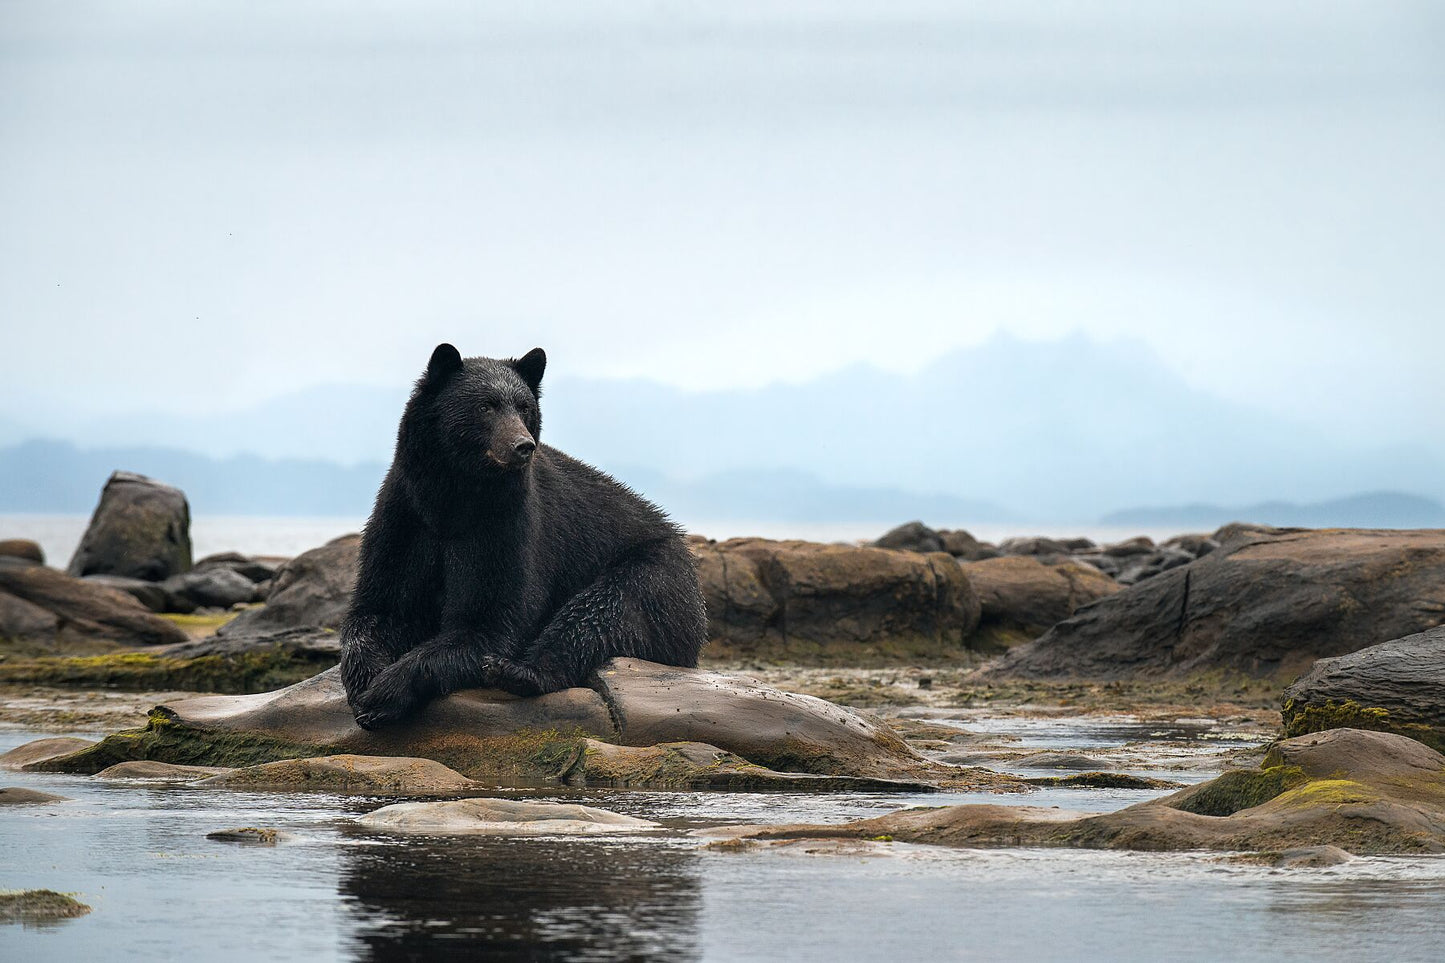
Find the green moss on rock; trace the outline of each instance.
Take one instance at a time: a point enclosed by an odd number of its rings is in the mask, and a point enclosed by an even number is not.
[[[1341,703],[1330,701],[1323,704],[1306,704],[1293,699],[1286,701],[1282,710],[1287,738],[1326,730],[1346,728],[1388,732],[1412,738],[1438,751],[1445,752],[1445,734],[1423,724],[1405,722],[1396,718],[1386,708],[1363,705],[1351,699]]]
[[[1220,777],[1186,792],[1169,802],[1172,808],[1200,815],[1213,816],[1229,816],[1242,810],[1258,806],[1305,782],[1307,777],[1300,768],[1295,766],[1274,765],[1260,770],[1240,770],[1225,772]]]
[[[92,686],[137,691],[176,689],[237,694],[264,692],[303,681],[332,664],[331,660],[319,661],[279,648],[265,648],[241,653],[180,658],[131,651],[79,657],[46,657],[0,663],[0,684],[32,684],[52,686]]]
[[[78,901],[71,895],[46,889],[8,892],[0,892],[0,923],[46,923],[82,916],[91,912],[91,907]]]

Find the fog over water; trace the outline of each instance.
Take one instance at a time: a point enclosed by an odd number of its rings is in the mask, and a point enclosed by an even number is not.
[[[1292,4],[833,3],[640,6],[620,3],[201,6],[160,2],[50,4],[23,0],[0,5],[0,308],[7,364],[0,390],[0,444],[38,435],[79,441],[172,444],[167,419],[223,415],[328,384],[403,390],[438,340],[490,355],[548,347],[554,377],[644,379],[694,391],[802,383],[861,364],[905,375],[1002,334],[1026,343],[1067,340],[1149,357],[1163,378],[1309,440],[1327,463],[1371,463],[1378,447],[1405,452],[1416,470],[1396,486],[1437,497],[1422,481],[1445,454],[1438,271],[1445,212],[1445,14],[1427,2]],[[1252,486],[1243,467],[1209,498],[1316,498],[1391,486],[1393,465],[1343,491],[1297,491],[1288,477]],[[1086,411],[1092,397],[1045,378],[1023,358],[1011,381],[1018,392]],[[297,417],[270,425],[277,452],[304,446],[302,425],[344,395],[321,389]],[[937,445],[966,444],[970,422],[954,411],[900,410],[899,417],[934,424]],[[885,483],[912,490],[988,495],[900,470]],[[1168,420],[1175,435],[1232,435],[1232,421]],[[804,437],[834,417],[825,409],[789,413]],[[1139,386],[1133,410],[1147,412],[1153,386]]]

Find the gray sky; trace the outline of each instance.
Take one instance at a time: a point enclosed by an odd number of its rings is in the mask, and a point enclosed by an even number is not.
[[[516,353],[543,344],[557,373],[647,377],[696,388],[800,380],[862,360],[901,372],[1003,330],[1024,338],[1140,338],[1189,382],[1278,414],[1361,437],[1415,442],[1445,432],[1441,271],[1445,200],[1445,16],[1437,3],[994,3],[642,4],[66,3],[0,2],[0,316],[4,343],[3,414],[20,421],[33,411],[218,410],[322,382],[400,383],[413,377],[437,340],[453,340],[467,353]]]

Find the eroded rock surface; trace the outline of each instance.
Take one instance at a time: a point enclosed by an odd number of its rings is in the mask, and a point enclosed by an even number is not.
[[[433,760],[408,757],[344,755],[284,760],[225,772],[203,779],[198,785],[205,788],[293,790],[380,795],[422,796],[451,795],[480,788],[479,784]]]
[[[965,654],[965,640],[978,624],[980,605],[953,556],[795,541],[742,538],[719,543],[693,541],[701,585],[709,613],[710,656],[767,654],[807,662],[841,662],[863,664],[911,657],[956,658]]]
[[[46,648],[101,642],[111,642],[132,645],[154,645],[186,641],[186,634],[171,622],[152,613],[136,599],[125,592],[40,565],[0,558],[0,637],[27,642]]]
[[[197,697],[155,708],[146,729],[119,733],[71,755],[37,760],[35,769],[94,773],[131,759],[239,768],[286,760],[341,755],[411,757],[437,761],[471,779],[641,786],[699,787],[833,789],[897,788],[971,778],[968,772],[926,761],[877,718],[810,697],[787,693],[750,680],[620,658],[602,669],[595,688],[575,688],[534,698],[521,698],[493,690],[467,690],[431,703],[413,722],[372,733],[356,727],[336,669],[278,691],[251,695]],[[1011,777],[985,774],[993,781],[1023,785]],[[253,777],[233,774],[220,782]],[[788,785],[772,777],[786,774]]]
[[[1138,673],[1183,675],[1203,670],[1231,670],[1259,676],[1293,677],[1319,657],[1335,656],[1434,627],[1445,620],[1445,530],[1287,530],[1232,526],[1215,534],[1221,546],[1191,564],[1164,573],[1089,606],[1034,641],[1015,647],[989,672],[993,675],[1053,678],[1117,679]]]
[[[1283,714],[1288,734],[1295,735],[1343,726],[1394,732],[1417,739],[1438,750],[1445,750],[1445,626],[1317,662],[1285,691]]]
[[[1411,739],[1387,733],[1341,729],[1277,742],[1258,770],[1237,770],[1162,798],[1098,816],[1029,807],[974,805],[908,810],[837,826],[802,825],[734,830],[733,835],[760,839],[830,837],[865,838],[888,836],[900,841],[959,846],[1023,845],[1164,851],[1189,850],[1280,851],[1302,846],[1334,846],[1354,854],[1445,852],[1445,756]]]
[[[1121,586],[1092,566],[1070,560],[1047,562],[1028,555],[1013,555],[964,564],[963,569],[981,603],[980,631],[996,644],[1002,644],[1012,632],[1024,638],[1033,638],[1059,622],[1073,616],[1080,608],[1119,592]]]

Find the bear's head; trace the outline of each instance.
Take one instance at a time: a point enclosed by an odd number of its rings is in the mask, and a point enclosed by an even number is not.
[[[545,351],[537,347],[518,359],[462,358],[455,346],[445,343],[438,345],[416,387],[402,420],[398,449],[419,454],[423,450],[427,465],[472,476],[489,476],[524,472],[530,464],[540,436],[540,386],[546,363]]]

